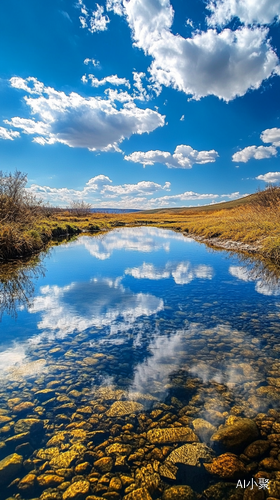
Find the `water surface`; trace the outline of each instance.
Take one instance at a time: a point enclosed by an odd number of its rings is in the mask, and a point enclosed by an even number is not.
[[[152,429],[190,427],[195,419],[202,418],[216,428],[230,416],[254,418],[280,406],[280,373],[279,350],[280,287],[277,280],[270,281],[236,256],[212,250],[180,234],[158,228],[121,228],[99,237],[83,236],[72,242],[53,248],[43,257],[39,268],[26,269],[25,281],[2,289],[2,303],[6,308],[2,315],[0,346],[1,407],[0,414],[0,449],[2,458],[14,452],[23,457],[24,465],[10,480],[15,480],[13,485],[4,484],[1,498],[5,499],[20,493],[20,498],[61,498],[73,478],[89,481],[89,489],[81,498],[88,495],[117,500],[145,484],[135,480],[139,469],[150,466],[159,483],[148,490],[153,498],[162,498],[163,491],[172,484],[188,484],[199,494],[218,480],[197,467],[187,474],[178,472],[176,479],[165,478],[158,470],[173,449],[183,446],[184,442],[150,443],[145,433]],[[28,434],[11,439],[20,434],[18,420],[36,418],[43,422],[44,428]],[[64,469],[51,462],[53,457],[73,448],[78,442],[82,447]],[[110,480],[123,475],[132,478],[132,487],[122,483],[120,490],[108,488]],[[127,444],[132,448],[120,454],[108,451],[108,446],[116,442]],[[211,444],[208,432],[199,434],[199,440],[206,445]],[[52,473],[64,479],[46,482],[42,477]],[[29,473],[35,477],[27,487],[22,479]],[[107,469],[96,462],[109,457]],[[50,448],[55,455],[43,453]],[[89,464],[79,471],[79,464]],[[134,403],[122,407],[121,402]],[[57,434],[61,439],[50,441]]]

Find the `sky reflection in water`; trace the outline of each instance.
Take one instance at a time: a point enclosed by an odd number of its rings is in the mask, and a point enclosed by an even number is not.
[[[58,361],[50,354],[46,360],[39,352],[47,346],[49,352],[54,346],[75,340],[74,360],[82,360],[94,352],[101,352],[109,358],[113,355],[117,361],[115,368],[105,360],[97,373],[92,373],[91,384],[121,386],[131,393],[135,392],[148,393],[164,401],[168,394],[175,394],[171,380],[177,370],[183,370],[191,377],[199,379],[202,387],[209,382],[227,384],[231,391],[243,384],[240,397],[252,397],[252,387],[264,379],[265,369],[270,370],[270,364],[277,361],[277,331],[280,314],[280,286],[276,283],[263,282],[260,276],[254,278],[247,267],[240,264],[237,257],[221,252],[210,251],[204,246],[180,234],[153,228],[125,228],[108,233],[101,237],[82,237],[73,242],[52,249],[44,261],[45,275],[34,282],[35,292],[31,304],[19,307],[17,320],[4,314],[2,322],[0,368],[2,381],[33,376],[50,371]],[[128,363],[125,374],[118,373],[118,364]],[[262,409],[262,401],[255,401],[257,410]],[[263,337],[264,332],[271,334],[269,340]]]

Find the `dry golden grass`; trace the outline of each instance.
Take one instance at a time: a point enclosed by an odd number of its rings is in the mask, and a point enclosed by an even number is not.
[[[30,229],[24,231],[12,226],[0,226],[0,256],[3,260],[24,255],[43,248],[45,243],[54,237],[83,232],[92,232],[105,231],[120,226],[131,226],[148,225],[171,229],[202,237],[210,241],[215,238],[253,245],[257,248],[260,255],[270,258],[280,264],[280,187],[270,187],[245,199],[238,201],[204,207],[136,212],[121,214],[93,213],[78,217],[69,211],[53,213],[50,217],[42,219]]]

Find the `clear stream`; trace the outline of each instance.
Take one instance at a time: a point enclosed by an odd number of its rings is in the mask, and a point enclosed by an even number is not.
[[[105,498],[111,500],[139,498],[169,499],[166,491],[175,485],[189,485],[200,498],[212,498],[208,488],[225,479],[208,473],[200,463],[168,478],[161,467],[171,451],[184,445],[185,439],[147,439],[148,430],[188,427],[199,436],[199,441],[211,447],[210,434],[230,416],[253,418],[262,413],[269,417],[269,411],[280,408],[280,371],[279,352],[280,284],[254,271],[251,263],[241,262],[239,257],[223,251],[209,250],[206,246],[175,232],[153,228],[121,228],[100,236],[83,236],[71,242],[52,248],[43,258],[36,276],[27,270],[24,279],[1,300],[7,309],[2,312],[0,344],[0,459],[15,453],[19,456],[18,463],[3,476],[0,469],[0,498],[64,499]],[[198,433],[192,421],[203,418],[206,423]],[[108,448],[115,443],[121,445],[119,450]],[[78,484],[76,493],[70,489],[74,482]],[[230,494],[221,493],[220,499],[230,498]],[[133,490],[139,490],[138,495],[131,496]],[[29,300],[25,298],[33,287]],[[60,464],[58,456],[66,458]],[[193,496],[179,496],[188,499]]]

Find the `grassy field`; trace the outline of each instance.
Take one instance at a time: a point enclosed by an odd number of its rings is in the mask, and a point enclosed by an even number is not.
[[[147,225],[170,229],[200,237],[211,243],[211,240],[228,241],[252,245],[260,255],[267,257],[280,264],[280,187],[268,187],[267,189],[241,199],[219,204],[192,208],[184,208],[162,209],[122,214],[90,213],[78,216],[69,211],[48,213],[42,209],[30,223],[5,222],[0,225],[0,260],[4,261],[28,255],[39,251],[55,238],[62,236],[82,233],[93,233],[110,230],[116,227]]]

